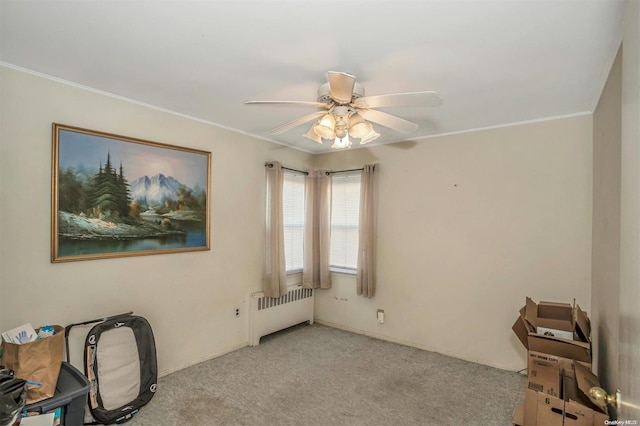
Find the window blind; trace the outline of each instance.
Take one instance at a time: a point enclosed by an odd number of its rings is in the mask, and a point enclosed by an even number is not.
[[[332,174],[332,197],[330,265],[333,267],[356,270],[359,239],[359,215],[361,171]]]
[[[301,174],[284,170],[283,195],[283,217],[285,254],[286,272],[302,270],[303,266],[303,245],[305,214],[304,213],[305,176]]]

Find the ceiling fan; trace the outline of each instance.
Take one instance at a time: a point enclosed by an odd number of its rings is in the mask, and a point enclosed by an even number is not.
[[[442,98],[434,91],[425,91],[369,96],[364,96],[364,88],[356,81],[356,77],[344,72],[328,71],[328,82],[320,86],[318,90],[318,97],[316,102],[304,101],[248,101],[244,104],[269,104],[282,105],[291,104],[318,108],[322,110],[301,117],[270,130],[271,134],[281,134],[295,127],[313,120],[317,120],[303,136],[317,143],[323,143],[323,140],[333,141],[332,148],[347,148],[351,146],[351,139],[360,139],[359,144],[363,145],[372,141],[381,135],[374,130],[372,122],[396,131],[409,134],[417,130],[419,125],[401,118],[375,109],[379,107],[404,106],[436,106],[442,104]]]

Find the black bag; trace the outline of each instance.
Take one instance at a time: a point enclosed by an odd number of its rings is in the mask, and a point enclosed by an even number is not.
[[[128,313],[102,319],[71,325],[66,327],[67,345],[72,338],[73,329],[76,328],[80,336],[85,335],[83,349],[83,363],[82,367],[91,385],[88,400],[88,405],[91,416],[85,416],[85,423],[92,423],[94,420],[102,424],[122,423],[128,420],[152,399],[157,389],[157,362],[154,336],[151,327],[145,318]],[[67,347],[68,360],[73,364],[69,353],[75,352]]]
[[[25,407],[27,394],[27,390],[25,386],[26,381],[22,379],[13,377],[13,371],[4,369],[0,371],[0,426],[8,426],[13,425],[22,409]]]

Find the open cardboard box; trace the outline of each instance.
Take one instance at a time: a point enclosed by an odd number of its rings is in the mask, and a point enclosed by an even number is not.
[[[590,322],[586,313],[577,306],[575,312],[571,305],[551,302],[543,302],[537,304],[527,297],[525,306],[520,310],[520,314],[512,328],[514,332],[524,346],[530,351],[553,355],[568,359],[572,359],[591,364]],[[550,330],[558,330],[564,333],[571,333],[572,339],[555,336]],[[546,330],[547,334],[539,334],[540,329]],[[555,332],[556,334],[569,335]]]
[[[573,315],[573,309],[571,304],[550,302],[541,302],[537,304],[527,297],[525,308],[525,318],[535,327],[535,331],[540,334],[563,338],[570,340],[574,340],[573,335],[574,328]]]
[[[537,425],[560,426],[574,425],[576,426],[601,425],[610,418],[606,413],[606,407],[597,406],[590,401],[588,394],[591,387],[600,386],[597,377],[581,364],[575,362],[574,369],[574,375],[562,373],[562,395],[559,397],[530,389],[526,390],[524,409],[516,409],[513,422],[521,422],[522,426]],[[553,369],[553,365],[549,364],[551,369]]]
[[[575,377],[574,371],[575,369],[574,364],[578,363],[590,371],[591,371],[592,365],[590,362],[576,361],[572,359],[545,353],[533,351],[528,351],[528,367],[527,371],[530,373],[534,367],[534,363],[539,362],[554,364],[558,364],[560,372],[564,370],[564,374],[569,374]]]
[[[529,352],[527,389],[529,389],[557,397],[562,395],[563,384],[568,380],[575,381],[576,377],[575,365],[580,363],[581,371],[588,371],[591,375],[590,369],[591,365],[563,358],[550,356],[543,354]],[[576,387],[569,387],[570,390]],[[591,387],[598,385],[592,385]]]

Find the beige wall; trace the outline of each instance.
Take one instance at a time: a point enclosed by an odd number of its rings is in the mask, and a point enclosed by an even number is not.
[[[620,278],[620,183],[621,145],[621,89],[622,49],[617,55],[593,117],[593,220],[592,265],[592,309],[591,318],[594,326],[592,331],[594,362],[601,384],[607,389],[615,389],[618,385],[619,292]]]
[[[314,157],[300,152],[167,113],[6,68],[0,67],[0,292],[0,330],[26,322],[67,324],[95,317],[131,310],[150,319],[156,333],[161,374],[172,371],[247,344],[245,299],[249,293],[260,289],[264,225],[264,161],[276,159],[291,167],[349,168],[372,162],[379,162],[378,294],[371,300],[356,297],[353,276],[335,274],[333,289],[318,293],[316,315],[321,322],[511,370],[525,368],[525,351],[509,330],[526,295],[538,300],[572,301],[574,296],[583,308],[591,310],[592,117],[584,116],[422,140],[372,148],[354,149]],[[212,251],[56,264],[49,263],[51,122],[61,123],[212,151]],[[386,324],[376,324],[375,309],[385,308]],[[242,315],[235,319],[234,307],[240,307]]]
[[[379,191],[377,295],[371,300],[356,297],[354,277],[335,274],[332,290],[317,292],[316,317],[320,322],[502,368],[516,370],[526,367],[526,353],[510,329],[528,295],[535,300],[572,302],[574,298],[585,309],[590,310],[592,167],[592,116],[577,117],[434,138],[370,148],[355,149],[317,156],[316,167],[346,169],[377,161]],[[376,322],[376,308],[385,309],[386,323],[381,325]]]
[[[5,330],[29,321],[35,326],[47,323],[66,325],[70,323],[131,310],[147,318],[153,326],[157,342],[160,374],[166,373],[245,345],[248,339],[245,300],[250,292],[260,291],[264,240],[264,161],[277,159],[292,167],[306,168],[310,161],[310,155],[206,124],[0,66],[0,233],[0,329]],[[50,264],[51,122],[56,122],[150,140],[212,151],[211,251]],[[241,308],[241,317],[235,318],[235,307]]]

